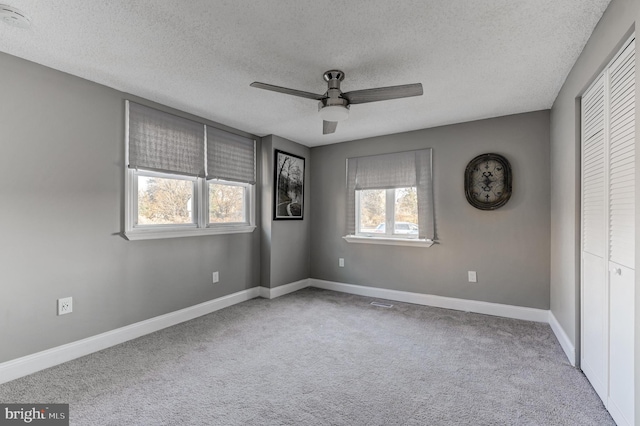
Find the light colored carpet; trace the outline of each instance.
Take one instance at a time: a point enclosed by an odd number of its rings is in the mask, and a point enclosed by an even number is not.
[[[14,381],[0,386],[0,401],[23,403],[69,403],[71,424],[84,425],[474,425],[610,425],[614,423],[582,373],[571,367],[548,325],[394,302],[391,309],[370,306],[370,298],[310,288],[272,300],[255,299]]]

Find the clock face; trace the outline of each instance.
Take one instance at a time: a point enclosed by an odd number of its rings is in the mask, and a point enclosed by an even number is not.
[[[485,210],[491,210],[500,207],[506,203],[510,197],[511,193],[511,173],[510,166],[506,158],[496,154],[484,154],[475,158],[468,164],[465,176],[465,192],[468,200],[474,207]]]
[[[495,202],[503,194],[504,188],[504,166],[496,160],[490,159],[482,162],[475,167],[473,171],[472,178],[474,185],[472,192],[473,197],[480,202],[487,203]]]

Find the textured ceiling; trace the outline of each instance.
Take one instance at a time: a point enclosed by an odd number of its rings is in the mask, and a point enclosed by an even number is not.
[[[32,28],[25,30],[0,24],[0,51],[26,59],[228,125],[260,136],[274,134],[311,146],[523,112],[550,108],[568,73],[610,0],[343,0],[188,0],[87,1],[83,0],[5,0],[1,2],[20,9],[32,19]],[[424,96],[352,106],[349,119],[339,124],[336,134],[323,136],[316,101],[250,88],[249,83],[256,81],[317,93],[325,93],[324,71],[338,68],[346,73],[342,91],[421,82],[424,86]]]

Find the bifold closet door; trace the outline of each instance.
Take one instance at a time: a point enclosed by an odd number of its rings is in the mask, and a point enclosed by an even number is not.
[[[605,157],[605,77],[601,76],[585,94],[582,99],[582,249],[581,257],[582,281],[582,337],[581,368],[602,400],[606,403],[608,386],[608,344],[607,340],[608,320],[608,297],[606,279],[606,253],[607,243],[605,235],[606,226]]]
[[[631,40],[603,72],[582,97],[582,123],[581,278],[581,367],[618,425],[635,425],[634,385],[635,273],[635,94],[635,41]]]
[[[635,51],[633,41],[612,64],[609,70],[609,112],[608,116],[609,138],[609,183],[608,187],[609,225],[609,317],[609,410],[618,424],[634,424],[634,352],[635,274],[635,100]]]

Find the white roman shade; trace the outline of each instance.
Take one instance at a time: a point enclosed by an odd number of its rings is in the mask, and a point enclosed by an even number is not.
[[[255,141],[252,139],[244,137],[207,126],[207,179],[218,179],[251,184],[255,184],[256,180]]]
[[[386,189],[408,187],[417,187],[419,238],[432,240],[435,235],[433,205],[432,170],[432,148],[420,150],[352,158],[347,159],[347,234],[352,236],[355,232],[355,191],[366,189]]]
[[[128,112],[127,125],[129,168],[142,169],[168,173],[252,184],[256,182],[256,159],[255,140],[245,137],[128,101],[127,100]],[[205,132],[206,134],[206,152],[205,149]]]
[[[205,173],[204,164],[204,125],[187,119],[131,102],[127,102],[128,106],[128,126],[129,168],[139,168],[182,175],[204,177]]]

